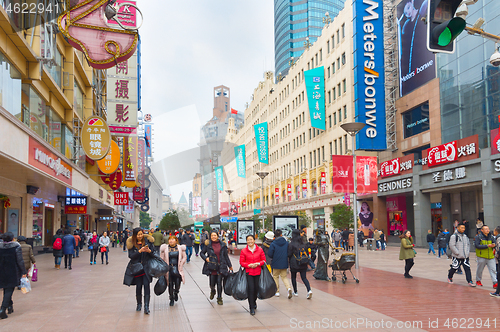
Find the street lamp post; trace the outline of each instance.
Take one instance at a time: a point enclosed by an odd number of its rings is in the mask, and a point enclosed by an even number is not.
[[[307,50],[308,49],[312,46],[312,43],[310,43],[309,38],[310,37],[306,37],[306,41],[304,41],[304,46]]]
[[[265,172],[261,171],[256,173],[261,179],[261,214],[263,218],[264,199],[264,179],[269,173],[270,172]],[[263,224],[264,226],[264,221]]]
[[[228,219],[230,216],[230,210],[231,200],[231,196],[232,192],[234,192],[233,190],[229,189],[225,190],[225,191],[228,195],[229,199],[228,204]],[[229,222],[229,219],[228,220]]]
[[[332,22],[332,20],[330,16],[329,17],[329,12],[326,12],[325,15],[324,19],[323,17],[323,22],[325,25],[325,26]]]
[[[356,169],[355,138],[356,134],[367,124],[356,122],[352,122],[350,123],[346,123],[341,125],[342,129],[348,133],[352,138],[352,144],[353,166],[353,179],[354,183],[353,194],[353,206],[354,228],[354,235],[355,265],[355,269],[359,269],[358,244],[357,216],[356,214],[357,208],[357,186]]]

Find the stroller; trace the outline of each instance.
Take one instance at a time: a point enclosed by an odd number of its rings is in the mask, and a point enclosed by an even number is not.
[[[347,279],[346,270],[349,270],[354,280],[359,284],[359,279],[352,273],[351,269],[355,262],[355,254],[346,252],[341,248],[334,248],[337,249],[342,249],[342,253],[337,256],[335,251],[333,252],[334,258],[331,264],[328,266],[332,268],[332,281],[337,281],[337,275],[342,277],[342,283],[346,283]]]

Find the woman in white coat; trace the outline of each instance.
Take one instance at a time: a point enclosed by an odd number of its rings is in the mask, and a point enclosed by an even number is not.
[[[178,301],[178,295],[180,288],[181,280],[184,284],[185,282],[184,274],[183,270],[183,266],[187,260],[186,251],[186,245],[179,245],[177,237],[171,235],[168,239],[168,245],[163,243],[160,247],[160,256],[170,267],[169,273],[166,274],[166,278],[168,282],[169,293],[170,299],[170,306],[173,306],[175,301]]]

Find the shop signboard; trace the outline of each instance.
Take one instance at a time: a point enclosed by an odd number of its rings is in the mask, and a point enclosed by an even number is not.
[[[397,175],[404,174],[412,173],[413,169],[414,158],[414,154],[410,154],[400,158],[397,158],[381,163],[379,167],[379,176],[383,178]]]
[[[34,139],[30,137],[29,140],[29,158],[28,160],[29,164],[49,175],[54,177],[63,182],[69,185],[72,185],[72,167],[60,158]]]
[[[354,66],[355,121],[367,124],[356,136],[356,148],[364,150],[383,150],[387,149],[386,132],[385,89],[384,48],[384,24],[383,1],[353,0],[353,30],[354,48],[353,52]]]
[[[85,196],[66,196],[65,199],[65,214],[87,214],[87,206],[88,198]]]
[[[479,157],[478,140],[478,134],[471,136],[434,147],[428,149],[423,151],[422,167],[423,171],[429,168],[459,161],[460,162],[474,159]]]
[[[320,184],[321,190],[321,194],[326,194],[326,172],[321,172],[321,179]]]
[[[111,141],[110,149],[109,150],[107,155],[102,159],[98,161],[97,162],[98,167],[101,172],[105,174],[111,174],[115,172],[118,168],[120,163],[121,156],[120,151],[118,144],[114,141]]]
[[[138,158],[137,156],[138,163],[137,172],[138,170],[137,178],[137,182],[138,186],[143,187],[145,186],[146,178],[146,158],[145,149],[146,147],[144,138],[139,138],[138,141]]]
[[[242,202],[242,206],[245,207],[246,207],[246,199],[243,199]]]
[[[114,192],[114,205],[128,205],[128,199],[129,197],[128,192]]]
[[[131,188],[135,187],[136,185],[138,162],[137,158],[138,156],[138,139],[136,136],[124,137],[123,165],[123,171],[124,175],[122,185]]]
[[[407,189],[412,187],[412,178],[410,177],[411,178],[402,179],[383,183],[379,183],[378,187],[378,191],[379,193],[383,193],[392,191],[399,190]]]
[[[230,207],[230,216],[234,216],[238,214],[239,207],[237,203],[235,202],[231,202]]]
[[[133,200],[137,202],[141,202],[144,201],[145,197],[145,188],[138,187],[134,187],[133,190]]]
[[[124,213],[133,213],[134,211],[134,204],[133,193],[130,193],[129,191],[128,196],[129,194],[128,203],[124,208]]]
[[[109,128],[106,122],[103,118],[96,116],[92,116],[87,119],[84,124],[81,131],[81,137],[82,147],[87,157],[92,160],[101,160],[108,154],[111,142],[111,136]]]
[[[147,124],[144,126],[145,130],[146,149],[146,153],[147,157],[152,157],[152,151],[151,147],[152,139],[152,126],[151,124]]]
[[[492,155],[499,154],[500,152],[500,132],[499,128],[498,128],[491,130],[491,153]],[[500,117],[499,120],[500,122]]]
[[[495,163],[495,170],[496,172],[500,172],[500,160],[496,160]]]
[[[115,5],[119,7],[117,14],[118,19],[123,26],[134,28],[137,27],[137,9],[133,6],[129,6],[128,4],[136,5],[136,1],[124,0],[116,0]],[[118,28],[119,26],[118,22],[114,20],[108,20],[108,24],[113,25]],[[121,4],[125,5],[119,6]]]
[[[322,130],[326,130],[325,113],[325,92],[324,71],[324,67],[322,66],[304,72],[304,77],[306,88],[307,97],[309,110],[309,114],[311,122],[311,127],[316,128]]]
[[[259,162],[266,164],[269,164],[268,140],[268,122],[264,122],[259,124],[254,125],[255,136]]]

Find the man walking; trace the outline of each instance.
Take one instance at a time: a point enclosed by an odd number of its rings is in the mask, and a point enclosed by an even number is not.
[[[191,229],[188,228],[182,236],[182,245],[183,243],[186,247],[187,263],[191,262],[190,261],[190,258],[192,254],[193,249],[193,245],[195,238],[193,234],[191,233]]]
[[[339,229],[334,234],[332,238],[335,243],[335,247],[338,248],[339,248],[342,240],[342,236]],[[340,250],[336,249],[337,252]]]
[[[496,247],[494,238],[491,233],[488,226],[483,225],[480,231],[475,238],[475,244],[477,260],[476,281],[476,286],[483,286],[481,282],[483,270],[487,265],[492,280],[494,285],[492,287],[496,289],[497,284],[496,269],[496,265],[493,250]]]
[[[468,238],[465,233],[465,226],[463,223],[459,223],[454,234],[450,237],[449,246],[452,253],[452,262],[451,267],[448,273],[448,281],[451,285],[453,282],[453,276],[462,265],[466,275],[466,279],[470,287],[476,287],[472,280],[469,258],[470,250],[470,243]]]
[[[280,276],[287,289],[288,300],[292,298],[292,290],[289,281],[287,277],[288,259],[288,243],[282,235],[282,231],[278,229],[274,232],[275,240],[271,244],[268,252],[268,256],[272,259],[271,264],[272,271],[273,277],[277,287],[277,292],[274,296],[279,296],[279,278]]]
[[[375,228],[373,238],[374,236],[374,239],[376,243],[376,250],[379,250],[381,246],[380,239],[380,234],[377,228]]]
[[[156,252],[158,253],[160,252],[159,250],[160,246],[164,243],[163,240],[163,235],[160,231],[158,227],[152,235],[154,239],[154,247]]]
[[[73,269],[72,268],[72,260],[76,245],[76,242],[74,236],[70,234],[70,230],[65,228],[64,232],[65,236],[62,239],[62,249],[64,257],[65,268],[68,268],[68,259],[69,261],[69,270]]]
[[[205,243],[207,239],[208,241],[208,232],[204,229],[202,230],[201,239],[201,251],[203,251],[203,250],[206,245]]]
[[[435,251],[433,247],[434,243],[436,240],[435,236],[432,232],[431,230],[428,230],[427,238],[427,242],[429,247],[428,254],[432,253],[431,252],[431,250],[433,254],[436,255]]]

